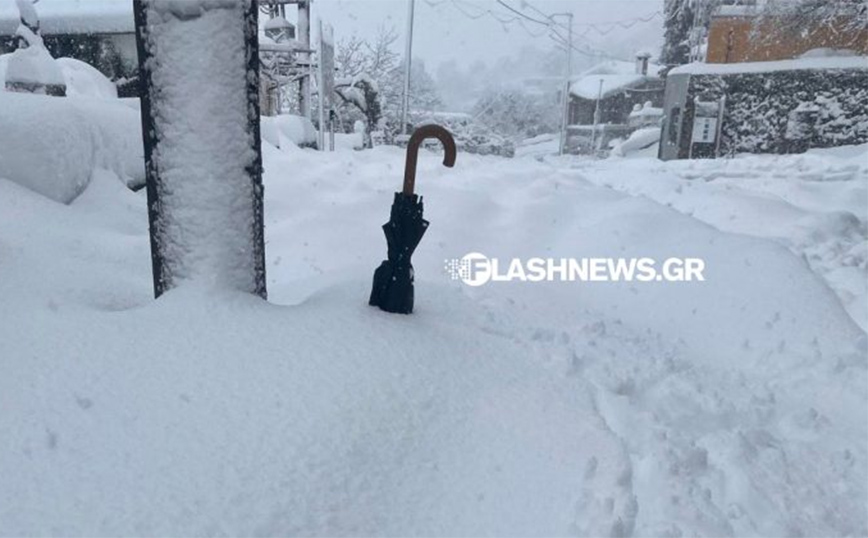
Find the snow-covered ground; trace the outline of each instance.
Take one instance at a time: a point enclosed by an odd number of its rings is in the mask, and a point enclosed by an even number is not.
[[[868,331],[868,145],[816,151],[797,156],[742,155],[733,159],[680,161],[666,163],[640,158],[598,165],[596,161],[578,161],[572,165],[590,181],[635,196],[644,196],[724,231],[769,239],[783,245],[805,261],[836,293],[856,323]]]
[[[0,178],[0,432],[0,535],[331,535],[838,536],[868,534],[868,352],[864,324],[866,219],[866,147],[815,152],[802,156],[668,163],[645,158],[600,161],[509,159],[459,154],[455,169],[443,168],[436,154],[421,155],[417,185],[431,225],[416,254],[416,311],[412,316],[389,315],[366,305],[374,269],[386,254],[381,228],[403,174],[404,152],[392,147],[330,153],[264,145],[269,301],[190,285],[152,300],[145,192],[131,193],[113,173],[98,168],[83,195],[65,206]],[[705,283],[494,283],[474,289],[449,279],[442,262],[476,250],[495,257],[702,257]]]

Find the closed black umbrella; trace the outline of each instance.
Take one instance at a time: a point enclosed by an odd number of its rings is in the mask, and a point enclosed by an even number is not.
[[[440,140],[445,150],[443,164],[448,167],[453,167],[456,157],[456,147],[452,135],[443,127],[436,125],[426,125],[415,130],[408,143],[403,191],[395,193],[389,222],[383,225],[388,247],[387,257],[375,271],[369,304],[378,307],[387,312],[408,314],[412,312],[414,303],[414,277],[411,257],[430,223],[423,218],[423,205],[422,198],[414,193],[416,168],[419,148],[423,140],[429,138],[436,138]]]

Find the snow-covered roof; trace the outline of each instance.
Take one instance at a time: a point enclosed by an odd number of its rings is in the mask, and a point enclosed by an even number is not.
[[[34,6],[39,17],[41,30],[44,35],[61,34],[120,33],[134,33],[134,20],[131,0],[42,0]],[[14,1],[0,1],[0,35],[13,35],[19,23],[19,12]]]
[[[718,75],[748,73],[761,73],[778,71],[801,70],[843,69],[854,68],[868,69],[868,57],[862,56],[843,56],[839,57],[816,57],[764,62],[753,62],[722,64],[706,63],[694,63],[676,67],[670,71],[669,75],[683,74],[702,75]]]
[[[603,97],[624,89],[636,86],[646,81],[659,78],[654,75],[660,67],[654,64],[648,64],[648,76],[636,72],[636,63],[614,60],[610,60],[597,65],[585,71],[571,81],[570,88],[571,95],[590,100],[596,100],[600,91],[600,82],[603,81],[602,92]]]
[[[603,98],[617,91],[637,85],[645,81],[649,77],[639,74],[631,75],[590,75],[574,81],[571,85],[570,93],[575,96],[586,99],[595,100],[602,91]]]

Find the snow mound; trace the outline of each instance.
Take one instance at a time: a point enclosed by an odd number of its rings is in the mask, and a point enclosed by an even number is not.
[[[612,149],[611,156],[624,157],[631,153],[646,149],[650,147],[655,146],[659,143],[660,135],[660,127],[647,127],[635,131],[625,140],[615,145]]]
[[[53,61],[61,74],[62,81],[66,86],[66,96],[88,97],[102,99],[117,99],[117,88],[107,77],[94,67],[84,62],[71,58],[58,58]],[[4,91],[8,64],[14,53],[0,55],[0,91]]]
[[[95,170],[101,168],[113,171],[130,186],[144,181],[143,150],[139,114],[117,101],[111,102],[69,97],[64,98],[0,91],[0,165],[0,177],[7,179],[61,203],[70,203],[86,188]]]
[[[306,147],[315,146],[317,139],[317,132],[310,120],[302,116],[290,115],[279,115],[277,116],[262,116],[260,126],[262,140],[278,148],[286,147],[286,141],[299,147]]]
[[[67,96],[77,97],[88,97],[102,99],[117,99],[117,88],[107,77],[94,67],[87,63],[73,58],[57,58],[56,62],[62,71],[67,90]]]

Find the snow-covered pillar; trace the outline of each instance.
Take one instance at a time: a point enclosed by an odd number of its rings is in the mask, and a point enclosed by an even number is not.
[[[255,0],[133,0],[142,89],[142,120],[145,152],[151,245],[155,295],[188,281],[246,291],[266,297],[258,85],[257,8]]]
[[[309,50],[311,48],[310,31],[310,18],[311,0],[299,0],[298,5],[298,39],[304,48]],[[299,100],[300,114],[308,119],[312,119],[311,114],[310,87],[311,83],[310,76],[301,76],[299,82]],[[310,63],[311,57],[308,52],[300,53],[300,58],[303,62]]]

